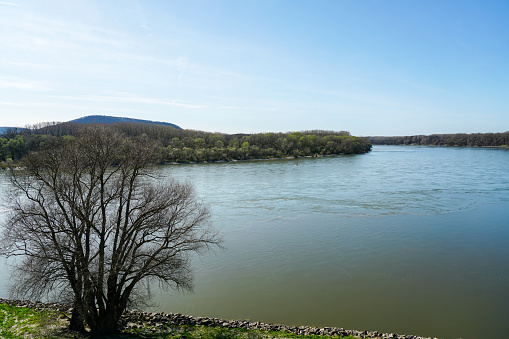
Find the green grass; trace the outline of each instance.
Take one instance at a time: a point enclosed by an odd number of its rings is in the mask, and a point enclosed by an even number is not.
[[[200,338],[207,339],[277,339],[281,338],[308,339],[340,338],[337,336],[331,337],[315,335],[298,335],[284,331],[272,332],[267,332],[259,330],[249,330],[241,328],[232,328],[197,326],[179,326],[169,323],[162,323],[157,326],[138,325],[124,329],[121,334],[112,336],[108,338],[151,339],[196,339]],[[63,338],[84,339],[85,335],[71,332],[67,330],[68,320],[60,313],[53,311],[37,311],[29,308],[12,306],[0,303],[0,339],[31,338]],[[353,339],[356,337],[348,336],[341,339]]]
[[[292,333],[281,331],[277,331],[267,332],[259,330],[249,330],[241,328],[208,327],[202,326],[161,326],[157,333],[151,333],[153,329],[147,328],[141,328],[128,330],[124,333],[129,333],[134,335],[139,338],[156,339],[229,339],[277,339],[281,338],[304,339],[327,339],[331,338],[352,339],[357,338],[352,336],[342,337],[335,336],[305,335],[297,335]]]
[[[43,337],[54,329],[60,327],[60,320],[55,312],[46,311],[42,312],[27,308],[21,307],[17,307],[4,304],[0,304],[0,338],[10,338]]]

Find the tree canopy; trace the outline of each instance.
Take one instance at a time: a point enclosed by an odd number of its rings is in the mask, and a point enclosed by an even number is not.
[[[155,280],[167,287],[191,289],[190,253],[201,253],[220,243],[217,233],[209,226],[209,209],[199,202],[192,185],[156,177],[150,166],[160,161],[160,154],[154,142],[145,136],[130,138],[111,127],[92,125],[81,129],[74,137],[48,138],[38,151],[28,153],[22,161],[23,169],[10,171],[13,190],[11,211],[2,228],[0,253],[7,256],[20,256],[16,270],[16,282],[12,290],[13,295],[33,298],[46,297],[72,302],[73,306],[71,329],[83,331],[87,325],[95,335],[115,332],[122,312],[140,296],[148,296],[150,282]]]
[[[509,146],[509,132],[505,132],[503,133],[480,133],[466,134],[464,133],[448,134],[416,135],[412,136],[398,136],[386,137],[382,136],[372,137],[368,137],[368,139],[371,143],[379,145],[418,145],[441,146],[472,147],[494,147]]]
[[[343,131],[328,131],[316,130],[299,132],[277,133],[236,134],[213,133],[200,131],[176,129],[169,126],[126,122],[119,122],[110,126],[129,137],[135,137],[144,135],[155,142],[161,154],[161,162],[191,162],[222,161],[275,158],[313,156],[341,154],[357,154],[369,152],[371,148],[371,144],[367,139],[351,136],[349,132]],[[0,162],[4,162],[4,167],[7,162],[18,161],[23,155],[32,150],[36,150],[54,137],[75,136],[83,128],[83,124],[69,123],[50,123],[33,126],[4,136],[0,141]]]

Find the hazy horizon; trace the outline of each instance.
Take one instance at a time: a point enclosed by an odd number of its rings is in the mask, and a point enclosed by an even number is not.
[[[440,133],[418,134],[412,134],[390,135],[356,135],[354,136],[367,137],[397,137],[426,135],[430,135],[455,134],[471,134],[482,133],[480,132],[474,132],[470,133],[460,132],[453,133]],[[1,129],[10,128],[30,128],[38,124],[51,123],[61,123],[72,122],[70,121],[56,121],[52,122],[41,122],[33,124],[28,124],[24,126],[0,126],[0,132],[0,133],[4,132]],[[251,132],[254,133],[281,133],[300,132],[313,131],[308,129],[309,130],[277,131],[269,131]],[[245,134],[242,132],[233,132],[229,133],[218,131],[213,131],[199,130],[199,131],[215,133],[234,134]],[[165,121],[156,121],[141,119],[135,119],[144,121],[148,123],[152,122],[155,123],[169,123]],[[487,133],[508,133],[509,131],[504,131],[502,132],[484,132]],[[119,116],[118,118],[122,118],[133,119],[128,117],[123,117]],[[185,130],[188,129],[181,126],[177,126]],[[340,130],[326,130],[331,131],[339,132]],[[80,119],[78,118],[73,120]],[[348,132],[352,132],[345,130]]]

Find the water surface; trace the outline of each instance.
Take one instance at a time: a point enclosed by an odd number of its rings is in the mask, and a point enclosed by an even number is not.
[[[375,146],[372,152],[363,155],[285,160],[161,166],[158,171],[162,178],[173,177],[194,183],[201,198],[212,207],[214,226],[222,232],[226,250],[195,259],[195,292],[183,295],[173,292],[156,292],[157,306],[152,310],[295,325],[332,326],[450,338],[503,338],[509,330],[509,227],[509,151],[502,149],[421,147],[405,146]],[[1,176],[0,189],[6,180]]]

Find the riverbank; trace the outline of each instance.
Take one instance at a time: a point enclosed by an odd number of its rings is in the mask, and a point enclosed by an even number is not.
[[[248,162],[264,161],[287,160],[293,160],[311,158],[333,157],[337,156],[350,155],[358,155],[356,154],[338,153],[336,154],[319,154],[300,156],[275,157],[267,158],[238,159],[221,160],[209,161],[200,161],[198,162],[194,161],[166,162],[160,164],[162,165],[169,165],[190,164],[196,164],[219,163],[225,163]],[[359,154],[365,154],[369,152],[364,153]]]
[[[142,338],[246,338],[254,339],[259,338],[306,338],[328,337],[341,338],[368,338],[427,339],[432,338],[390,333],[380,333],[376,331],[361,331],[332,327],[319,328],[306,326],[290,326],[275,324],[268,324],[243,320],[231,320],[203,317],[196,317],[175,313],[153,313],[134,310],[129,310],[124,313],[121,322],[121,333],[117,337]],[[66,328],[72,309],[69,304],[33,302],[26,300],[0,299],[0,304],[13,306],[17,309],[12,308],[2,309],[0,317],[0,337],[19,338],[27,337],[82,338],[82,334],[68,332]],[[25,319],[36,319],[36,323],[25,323],[19,314],[26,314]],[[42,327],[42,330],[34,335],[32,329]],[[26,309],[32,310],[36,312],[19,312]]]
[[[202,161],[198,162],[194,161],[168,162],[164,162],[158,165],[164,166],[167,165],[176,165],[197,164],[220,163],[226,163],[249,162],[265,161],[286,160],[292,160],[312,158],[332,157],[346,155],[356,155],[354,154],[338,153],[340,154],[320,154],[301,156],[292,156],[277,158],[264,158],[242,159],[219,160],[213,161]],[[10,164],[8,167],[5,163],[0,163],[0,169],[7,170],[11,167],[15,169],[23,169],[17,164]],[[365,154],[364,152],[360,154]]]

